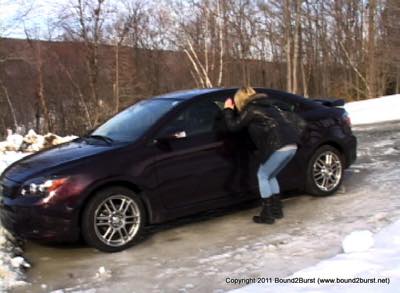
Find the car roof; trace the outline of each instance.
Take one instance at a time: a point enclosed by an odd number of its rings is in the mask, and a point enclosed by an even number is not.
[[[231,94],[237,90],[237,87],[230,88],[213,88],[197,89],[193,89],[177,91],[153,97],[153,99],[163,99],[186,100],[190,100],[197,97],[215,93],[229,92]],[[276,98],[285,100],[292,103],[299,103],[305,106],[309,109],[312,109],[320,107],[320,105],[311,100],[299,95],[297,95],[283,91],[267,88],[255,87],[256,92],[261,93],[265,93],[271,96]]]
[[[157,96],[153,97],[155,99],[172,99],[187,100],[198,96],[212,93],[221,91],[227,89],[219,88],[207,88],[203,89],[194,89],[184,90],[172,92]]]
[[[152,97],[153,98],[158,99],[162,98],[163,99],[183,99],[185,100],[193,98],[197,96],[213,93],[223,92],[228,91],[235,91],[239,89],[235,87],[230,88],[214,88],[192,89],[176,91]],[[256,87],[254,89],[258,92],[263,93],[267,93],[271,95],[275,95],[277,96],[300,100],[304,99],[304,97],[286,92],[278,90],[266,88]]]

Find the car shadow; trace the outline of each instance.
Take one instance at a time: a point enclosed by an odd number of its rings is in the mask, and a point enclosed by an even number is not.
[[[260,207],[261,203],[260,199],[256,199],[248,201],[242,203],[226,207],[218,208],[203,212],[198,213],[158,224],[154,224],[146,227],[144,232],[142,238],[139,243],[144,242],[148,240],[154,235],[160,232],[166,231],[172,229],[178,228],[187,225],[200,223],[212,220],[218,218],[241,212],[253,209]],[[305,193],[294,192],[285,193],[282,197],[284,199],[301,196]]]

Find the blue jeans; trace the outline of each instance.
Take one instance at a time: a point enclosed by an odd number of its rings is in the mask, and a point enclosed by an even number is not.
[[[290,161],[294,156],[297,150],[298,149],[282,150],[277,150],[269,157],[267,161],[261,164],[257,174],[260,194],[262,198],[267,198],[275,194],[279,194],[280,190],[278,182],[276,177],[279,173]]]

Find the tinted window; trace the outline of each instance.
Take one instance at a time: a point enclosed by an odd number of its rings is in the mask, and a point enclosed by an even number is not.
[[[180,102],[179,100],[167,99],[148,99],[140,102],[130,107],[113,117],[98,128],[91,135],[100,135],[109,137],[115,141],[128,142],[135,140],[141,136],[157,121],[165,114]]]
[[[212,133],[216,131],[218,121],[222,114],[220,101],[216,99],[212,99],[204,101],[198,102],[191,105],[178,114],[178,116],[169,122],[160,132],[159,136],[162,137],[174,136],[189,137],[206,133]]]
[[[267,94],[273,104],[282,110],[286,111],[295,112],[299,112],[300,110],[300,102],[301,98],[297,96],[287,93],[286,94],[278,91],[267,89],[268,90],[263,89],[259,89],[258,92],[261,92]]]

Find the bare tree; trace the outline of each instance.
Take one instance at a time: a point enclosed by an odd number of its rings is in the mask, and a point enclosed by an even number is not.
[[[180,2],[179,6],[175,7],[174,13],[175,20],[178,25],[175,33],[174,31],[174,42],[186,55],[192,68],[191,73],[194,80],[199,87],[206,87],[221,86],[223,79],[225,48],[224,50],[225,39],[223,26],[224,22],[223,9],[221,0],[212,1],[206,0],[198,2],[190,2],[188,8],[195,16],[187,19],[187,15],[181,12],[185,12],[184,4]]]
[[[112,43],[114,47],[115,71],[113,88],[115,104],[114,113],[118,112],[120,108],[121,78],[121,63],[120,50],[122,45],[129,45],[133,47],[133,53],[137,48],[141,47],[145,37],[144,33],[147,19],[144,1],[140,0],[130,1],[132,0],[126,0],[119,3],[113,9],[114,14],[115,12],[116,17],[109,28],[110,38],[112,39]],[[124,8],[123,12],[119,12],[120,7]],[[134,56],[135,60],[138,56]],[[131,76],[135,74],[131,72]]]
[[[99,65],[99,47],[102,42],[104,24],[108,11],[105,6],[105,0],[71,0],[70,5],[64,8],[61,14],[61,21],[60,23],[65,32],[67,37],[82,42],[85,46],[86,53],[85,56],[85,61],[89,78],[91,101],[92,120],[90,124],[90,128],[99,123],[99,113],[98,109],[100,101],[98,89]]]
[[[294,91],[293,90],[293,84],[292,63],[292,32],[291,17],[292,19],[291,12],[291,0],[285,0],[284,3],[284,20],[285,42],[285,47],[286,57],[287,71],[286,75],[288,76],[286,78],[287,82],[287,90],[290,92]]]
[[[377,0],[369,0],[368,5],[368,29],[367,52],[368,56],[367,59],[367,63],[368,63],[366,72],[368,88],[368,98],[372,98],[376,96],[377,92],[377,75],[376,68],[377,64],[376,59],[376,26],[375,21],[376,23]]]
[[[9,95],[8,90],[1,78],[0,79],[0,88],[2,89],[2,93],[3,92],[10,110],[12,117],[13,121],[13,125],[17,130],[18,124],[15,108]]]
[[[44,122],[45,126],[45,131],[49,132],[53,132],[54,130],[49,108],[48,100],[45,94],[44,76],[43,64],[44,60],[42,50],[42,45],[40,41],[34,43],[26,30],[26,37],[29,44],[31,48],[34,53],[34,60],[33,62],[36,69],[37,75],[36,73],[37,81],[36,96],[42,113],[43,113]],[[40,119],[40,115],[38,118]]]
[[[15,21],[0,22],[0,101],[1,123],[15,127],[18,123],[30,123],[36,113],[21,106],[27,102],[39,109],[48,130],[66,129],[80,132],[87,128],[93,128],[102,120],[137,100],[167,91],[191,87],[235,86],[243,84],[272,87],[308,96],[339,96],[351,101],[400,92],[400,21],[400,3],[396,0],[209,0],[115,0],[70,0],[60,12],[47,42],[40,42],[30,37],[30,46],[22,41],[1,38],[8,35],[14,27]],[[0,0],[0,10],[6,1]]]
[[[21,23],[24,18],[31,12],[32,6],[25,3],[18,3],[21,1],[17,1],[11,4],[10,1],[0,0],[0,10],[4,9],[5,10],[11,5],[19,4],[18,9],[11,15],[7,15],[5,20],[0,18],[0,43],[1,45],[2,38],[6,36]],[[9,107],[9,108],[13,122],[13,125],[17,130],[18,124],[16,109],[9,93],[7,85],[3,81],[0,76],[0,87]],[[25,61],[25,59],[17,55],[5,55],[0,52],[0,68],[5,66],[7,63],[15,61]]]

